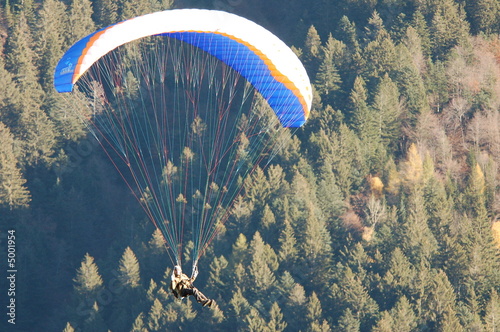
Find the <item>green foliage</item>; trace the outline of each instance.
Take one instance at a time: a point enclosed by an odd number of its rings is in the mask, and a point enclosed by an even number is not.
[[[15,227],[19,235],[19,260],[30,273],[19,280],[20,329],[28,331],[163,331],[168,330],[333,331],[492,331],[500,329],[500,253],[490,228],[498,212],[499,145],[498,141],[500,4],[498,0],[374,1],[337,0],[333,1],[269,0],[264,7],[244,4],[240,1],[191,1],[196,7],[222,7],[259,22],[295,48],[308,71],[314,90],[313,110],[306,126],[289,135],[289,144],[281,149],[271,165],[258,165],[242,191],[236,199],[224,232],[218,235],[199,262],[200,274],[195,285],[218,304],[213,308],[202,308],[193,299],[175,300],[168,290],[171,268],[163,237],[148,221],[93,138],[89,137],[84,125],[68,109],[68,100],[53,92],[52,73],[61,54],[80,37],[119,20],[175,6],[172,0],[131,1],[87,0],[11,0],[0,5],[0,233]],[[128,82],[140,80],[129,73]],[[90,248],[95,258],[84,253]],[[128,92],[140,96],[140,89]]]

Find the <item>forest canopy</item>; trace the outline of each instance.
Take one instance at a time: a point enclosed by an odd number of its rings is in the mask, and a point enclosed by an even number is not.
[[[7,257],[7,231],[15,229],[17,237],[17,326],[20,330],[77,331],[249,330],[254,331],[495,331],[500,329],[500,192],[500,0],[459,1],[339,0],[331,1],[155,0],[138,2],[131,0],[9,0],[0,4],[0,256]],[[296,132],[269,165],[261,165],[244,184],[244,193],[234,204],[225,225],[199,261],[200,275],[195,285],[217,301],[216,308],[203,308],[191,299],[176,301],[167,288],[172,270],[161,233],[150,222],[97,141],[54,89],[52,79],[57,61],[74,42],[96,30],[122,20],[165,9],[190,7],[224,10],[248,18],[274,33],[293,49],[306,68],[314,89],[313,107],[307,124]],[[0,287],[8,289],[6,278],[1,278]],[[0,327],[11,325],[3,317]]]

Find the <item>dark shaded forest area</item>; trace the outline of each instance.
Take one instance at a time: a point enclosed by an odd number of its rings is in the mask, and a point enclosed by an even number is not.
[[[5,0],[0,3],[0,275],[0,331],[171,331],[500,331],[500,131],[500,0],[320,0],[314,1],[292,0],[148,0]],[[86,127],[62,105],[51,83],[55,65],[67,48],[80,38],[111,23],[158,10],[184,7],[208,8],[229,11],[248,18],[269,29],[293,48],[305,65],[315,89],[311,118],[272,165],[253,174],[253,185],[245,187],[245,197],[234,208],[223,233],[218,236],[200,262],[200,276],[195,285],[218,302],[216,308],[203,308],[191,299],[178,301],[167,291],[172,266],[160,236]],[[15,295],[6,296],[13,283],[8,279],[9,235],[15,235]],[[15,297],[15,325],[9,322],[9,301]]]

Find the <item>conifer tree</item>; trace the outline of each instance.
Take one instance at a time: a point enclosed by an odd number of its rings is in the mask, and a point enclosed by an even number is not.
[[[19,89],[20,95],[18,107],[20,114],[15,125],[13,134],[17,137],[21,138],[22,148],[22,162],[31,165],[37,164],[40,161],[50,162],[50,158],[54,152],[53,149],[56,143],[56,137],[54,125],[45,113],[40,109],[43,92],[38,81],[38,71],[35,65],[36,54],[33,50],[34,43],[31,37],[33,36],[23,11],[18,16],[16,24],[13,28],[12,36],[9,40],[9,46],[8,67],[11,68],[14,75],[14,81]]]
[[[210,270],[208,284],[210,288],[214,288],[214,291],[219,288],[222,292],[226,286],[227,281],[224,277],[226,269],[228,265],[228,262],[222,254],[219,258],[215,257],[214,258],[210,265]]]
[[[118,17],[119,21],[126,20],[131,18],[149,13],[154,11],[152,7],[153,1],[143,1],[139,2],[132,0],[120,0],[118,9],[119,15]]]
[[[12,29],[12,35],[8,42],[6,67],[14,74],[14,79],[23,95],[22,101],[30,99],[35,103],[39,101],[43,93],[38,83],[38,69],[35,64],[38,55],[34,52],[34,43],[32,30],[28,24],[24,11],[21,11],[17,17],[16,23]],[[26,101],[24,105],[29,104]]]
[[[234,292],[232,297],[229,303],[231,310],[234,314],[233,318],[234,317],[244,317],[249,313],[251,305],[250,305],[248,301],[244,296],[240,288],[236,286],[236,291]]]
[[[0,206],[6,206],[11,210],[15,208],[28,206],[30,199],[30,194],[25,185],[26,181],[23,177],[20,169],[18,165],[17,159],[14,153],[14,148],[15,142],[9,129],[0,121]]]
[[[99,273],[97,265],[94,262],[94,258],[87,253],[86,253],[80,267],[77,271],[76,277],[73,280],[75,284],[74,285],[75,290],[82,296],[87,298],[95,296],[101,288],[103,284],[103,281]]]
[[[155,228],[151,238],[148,243],[151,250],[154,254],[160,254],[165,252],[165,240],[159,228]]]
[[[424,304],[425,310],[421,318],[428,317],[427,324],[430,328],[446,329],[449,331],[453,331],[448,328],[454,327],[461,331],[461,327],[457,320],[455,308],[455,296],[453,288],[446,275],[443,271],[439,271],[434,277],[433,281],[430,285],[430,289],[426,292],[426,296]]]
[[[348,266],[344,267],[339,264],[338,266],[339,270],[336,278],[336,282],[332,287],[332,300],[341,308],[349,309],[354,318],[359,322],[362,329],[367,328],[375,323],[379,308],[377,303],[373,300],[365,286],[363,286],[362,281]],[[345,310],[343,314],[347,314]]]
[[[367,78],[369,86],[373,85],[369,83],[375,82],[375,80],[371,78],[382,78],[384,74],[389,73],[396,64],[396,50],[395,45],[391,37],[385,29],[381,28],[377,34],[376,39],[368,43],[364,49],[364,58],[366,62],[366,65],[364,69],[365,77]]]
[[[118,22],[118,5],[117,1],[111,0],[99,0],[94,3],[95,7],[94,11],[94,15],[96,24],[99,28],[105,27]]]
[[[373,113],[370,111],[367,100],[368,98],[366,86],[364,79],[359,75],[354,82],[354,85],[350,95],[350,99],[352,116],[351,119],[353,128],[360,138],[365,139],[369,139],[378,141],[380,134],[377,130]]]
[[[254,291],[260,294],[269,290],[275,282],[276,278],[274,272],[277,268],[277,257],[272,248],[263,242],[259,232],[256,232],[249,246],[252,252],[252,256],[249,267],[249,271],[250,277],[255,284]]]
[[[263,331],[265,330],[266,326],[266,322],[261,316],[259,312],[256,308],[252,307],[251,306],[249,313],[245,316],[244,321],[246,325],[246,330],[254,332]]]
[[[147,324],[150,331],[162,331],[164,327],[165,321],[165,310],[161,302],[157,299],[155,299],[149,311],[147,320]]]
[[[314,279],[318,286],[326,286],[328,282],[329,268],[331,264],[331,237],[326,227],[325,221],[321,216],[314,213],[315,208],[311,201],[307,208],[310,214],[306,217],[306,225],[302,240],[300,260],[304,270],[303,274],[308,276],[309,278]]]
[[[36,41],[36,49],[39,56],[38,66],[41,72],[40,77],[41,83],[45,91],[53,92],[53,76],[56,65],[63,53],[63,46],[65,46],[64,34],[68,29],[66,19],[66,7],[63,2],[56,0],[48,0],[43,2],[43,6],[38,13]]]
[[[352,55],[353,54],[360,49],[357,33],[356,27],[355,23],[350,21],[347,16],[343,16],[339,22],[338,33],[339,39],[345,43],[351,51]]]
[[[276,219],[274,214],[268,204],[266,204],[262,213],[261,222],[262,229],[267,231],[268,233],[274,227],[276,223]]]
[[[430,31],[432,36],[431,40],[432,42],[433,56],[438,59],[446,59],[449,51],[455,46],[466,42],[467,37],[469,30],[469,25],[466,20],[464,11],[453,0],[443,0],[437,4],[435,10],[430,26]]]
[[[393,70],[394,82],[396,83],[401,95],[404,99],[404,103],[405,107],[401,109],[402,116],[409,125],[414,125],[416,122],[419,115],[424,113],[429,110],[425,86],[421,75],[419,71],[424,69],[417,66],[425,66],[419,62],[424,62],[422,52],[417,49],[412,51],[402,44],[401,44],[396,47],[396,64]],[[411,27],[407,30],[410,31]]]
[[[322,54],[321,42],[319,34],[314,26],[310,26],[304,43],[303,54],[303,61],[310,74],[311,73],[314,75],[317,71],[319,64],[320,66],[320,61]]]
[[[140,274],[140,270],[139,263],[134,253],[130,247],[127,247],[124,252],[120,260],[119,265],[119,279],[122,284],[126,287],[135,288],[139,286],[141,281]]]
[[[388,33],[387,32],[384,26],[384,23],[377,10],[374,10],[371,16],[368,21],[368,23],[365,27],[365,35],[368,42],[376,40],[382,34]]]
[[[393,148],[394,150],[397,146],[397,141],[401,134],[401,122],[400,117],[402,112],[402,108],[399,99],[399,92],[396,85],[386,73],[377,86],[377,92],[374,99],[373,107],[377,117],[377,122],[382,141],[385,145]]]
[[[236,265],[243,262],[244,259],[247,254],[248,250],[248,245],[247,240],[244,234],[242,233],[241,232],[232,247],[231,261],[233,265]]]
[[[337,50],[338,46],[338,42],[330,34],[327,42],[325,47],[322,47],[323,58],[318,70],[316,77],[316,81],[315,86],[319,93],[325,96],[327,96],[340,88],[341,80],[338,70],[335,64],[335,57]]]
[[[17,125],[19,115],[20,111],[18,108],[20,99],[20,93],[14,81],[14,75],[5,68],[5,63],[3,55],[0,59],[0,77],[3,77],[0,81],[0,122],[2,122],[8,127],[13,127]]]
[[[495,289],[491,289],[490,298],[486,306],[486,311],[484,316],[485,326],[486,331],[496,331],[500,330],[500,298],[497,291]]]
[[[296,261],[298,252],[297,247],[297,241],[294,230],[287,218],[286,218],[284,222],[284,227],[281,232],[279,238],[280,248],[278,252],[279,257],[281,262],[290,264]]]
[[[284,318],[280,308],[277,302],[273,302],[269,315],[269,320],[267,324],[267,330],[270,332],[280,332],[284,331],[287,326],[287,322],[282,319]]]
[[[390,313],[392,318],[393,324],[393,331],[407,332],[414,331],[415,328],[417,328],[417,318],[415,314],[407,297],[403,295],[398,301],[395,306],[391,309]]]
[[[321,303],[318,298],[314,291],[309,298],[306,309],[307,310],[306,317],[308,324],[307,331],[314,332],[320,332],[331,331],[329,326],[325,319],[323,319],[323,311],[321,305]]]
[[[430,230],[428,223],[428,216],[425,210],[424,200],[423,195],[421,190],[415,190],[409,197],[410,205],[409,203],[408,215],[402,227],[403,235],[401,241],[404,253],[415,266],[426,265],[431,263],[438,248],[436,239]]]
[[[355,316],[350,308],[346,308],[344,312],[340,318],[337,326],[339,331],[352,332],[359,332],[360,330],[360,323],[359,319]]]
[[[75,330],[69,322],[68,321],[63,331],[61,332],[74,332]]]
[[[500,11],[500,3],[496,0],[467,0],[466,3],[466,7],[467,13],[470,18],[472,30],[476,33],[483,32],[489,34],[495,31],[498,31],[500,22],[500,15],[498,14]]]
[[[423,53],[426,57],[431,55],[431,45],[429,28],[426,21],[422,11],[418,10],[413,14],[413,18],[411,24],[411,25],[416,31],[421,40],[422,50]]]
[[[82,38],[95,31],[96,29],[94,22],[92,18],[93,11],[91,2],[88,0],[72,0],[69,8],[68,19],[68,23],[71,28],[69,32],[67,41],[67,45],[71,45],[75,43]]]
[[[472,167],[468,181],[468,185],[465,192],[465,202],[468,209],[472,214],[473,217],[480,218],[484,218],[487,216],[485,192],[486,188],[484,173],[481,168],[477,163]]]
[[[415,269],[404,254],[399,247],[396,247],[392,254],[388,270],[383,278],[383,284],[387,285],[385,292],[388,303],[391,307],[401,296],[408,295],[411,283],[415,277]]]
[[[145,325],[144,320],[144,314],[141,312],[137,317],[134,322],[130,331],[131,332],[148,332],[148,330]]]
[[[327,219],[331,220],[342,213],[345,207],[344,196],[343,198],[342,192],[337,183],[337,180],[329,161],[327,159],[320,167],[318,178],[317,195],[318,200],[317,204]]]

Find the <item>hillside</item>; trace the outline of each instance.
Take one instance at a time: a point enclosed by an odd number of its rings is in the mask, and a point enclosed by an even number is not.
[[[0,301],[3,311],[0,330],[25,331],[167,331],[498,331],[500,327],[500,113],[500,0],[408,0],[334,0],[326,1],[280,0],[155,0],[138,2],[131,0],[10,0],[0,3],[0,259],[6,262],[9,250],[8,234],[15,234],[16,271],[15,295]],[[287,145],[268,166],[254,172],[225,224],[199,263],[200,275],[195,285],[219,304],[215,309],[203,308],[192,299],[176,301],[168,289],[172,265],[163,240],[94,137],[53,88],[52,75],[59,58],[77,39],[112,23],[158,10],[187,7],[226,10],[250,19],[272,31],[294,50],[306,67],[314,89],[313,108],[307,124],[294,132]],[[0,291],[5,293],[11,286],[5,267],[1,264]],[[15,326],[8,322],[7,306],[13,297],[16,303]]]

